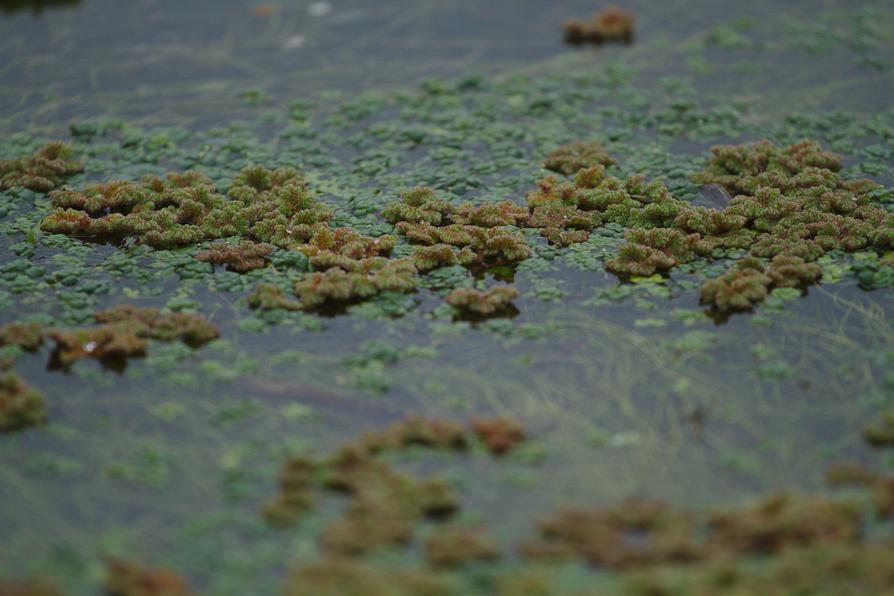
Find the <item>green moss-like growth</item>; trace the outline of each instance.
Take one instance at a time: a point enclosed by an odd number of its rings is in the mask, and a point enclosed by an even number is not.
[[[58,187],[65,178],[83,171],[83,164],[71,158],[74,152],[70,145],[59,141],[51,141],[30,156],[9,160],[0,160],[0,191],[16,187],[21,187],[40,192],[48,192]]]
[[[215,243],[206,250],[197,253],[195,258],[200,261],[207,262],[217,265],[225,265],[230,270],[242,273],[266,267],[269,262],[265,259],[273,250],[272,246],[250,242],[243,242],[236,245],[232,245],[224,243]]]
[[[500,315],[511,314],[514,309],[511,302],[520,295],[518,290],[511,286],[497,286],[484,291],[473,288],[458,288],[452,291],[446,299],[447,303],[454,307],[459,315],[478,318],[491,317]]]
[[[425,542],[425,553],[428,564],[436,568],[457,568],[472,563],[493,561],[499,557],[499,552],[493,540],[481,528],[457,527],[446,527],[438,530],[428,537]]]
[[[632,43],[634,37],[635,23],[635,14],[615,6],[611,6],[594,14],[590,20],[573,19],[565,22],[563,26],[565,31],[565,42],[576,46],[584,43],[600,44],[608,42],[615,42]]]
[[[25,350],[31,351],[36,350],[42,345],[43,339],[43,330],[40,325],[32,323],[12,323],[0,327],[0,346],[13,345]]]
[[[545,159],[543,167],[549,170],[568,176],[573,175],[582,170],[596,165],[609,166],[613,165],[617,162],[609,155],[601,143],[597,141],[589,142],[574,142],[563,145],[552,151]]]
[[[187,583],[178,573],[165,569],[157,569],[144,567],[128,561],[113,559],[107,565],[106,576],[103,586],[106,593],[110,596],[187,596],[192,593],[189,589]]]
[[[46,413],[44,397],[38,392],[30,388],[14,373],[5,373],[0,379],[0,432],[16,431],[31,426],[41,424],[46,421]]]

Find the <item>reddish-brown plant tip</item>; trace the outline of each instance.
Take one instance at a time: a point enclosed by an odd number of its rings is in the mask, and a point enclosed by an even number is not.
[[[525,439],[524,429],[520,422],[510,418],[498,417],[496,418],[473,418],[470,423],[473,430],[478,437],[491,452],[496,455],[501,455],[509,452]]]
[[[0,346],[13,345],[25,350],[33,351],[38,349],[41,345],[43,341],[43,330],[40,325],[32,323],[13,323],[0,326]]]
[[[214,265],[225,265],[229,270],[242,273],[266,267],[269,262],[265,259],[273,250],[272,246],[247,241],[235,245],[223,243],[212,244],[207,250],[201,251],[194,256],[197,260],[210,263]]]
[[[45,402],[42,394],[30,388],[14,373],[5,373],[0,378],[0,432],[7,432],[19,430],[29,426],[41,424],[46,421],[46,415]]]
[[[635,14],[630,11],[624,10],[616,6],[611,6],[594,14],[592,18],[588,21],[577,19],[568,20],[564,24],[566,42],[575,45],[586,43],[600,44],[608,42],[616,42],[631,43],[634,37],[635,25]]]
[[[0,160],[0,191],[15,187],[21,187],[40,192],[49,192],[61,184],[63,179],[83,171],[83,164],[72,159],[73,151],[68,144],[58,141],[51,141],[30,156],[9,160]]]
[[[482,529],[462,527],[446,527],[436,531],[426,539],[425,544],[426,559],[431,566],[438,568],[457,568],[471,563],[493,561],[499,557],[499,551],[493,541]]]
[[[108,596],[186,596],[192,593],[189,589],[185,580],[178,574],[170,570],[144,567],[131,562],[115,559],[107,564],[106,576],[103,588]]]

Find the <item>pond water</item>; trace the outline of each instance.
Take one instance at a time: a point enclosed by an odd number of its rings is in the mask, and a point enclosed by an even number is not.
[[[64,370],[52,370],[49,341],[35,353],[16,353],[15,372],[47,398],[47,423],[0,437],[0,578],[50,577],[70,594],[96,594],[107,557],[119,556],[175,568],[202,594],[277,594],[287,569],[318,558],[320,529],[344,506],[337,498],[291,529],[270,528],[257,511],[276,490],[276,477],[287,454],[324,456],[361,434],[414,415],[464,421],[471,416],[510,416],[523,422],[528,440],[502,459],[479,450],[460,456],[411,451],[394,464],[407,472],[442,475],[459,488],[463,519],[489,526],[512,566],[519,562],[513,545],[533,534],[536,520],[565,505],[602,505],[630,498],[658,499],[699,511],[735,507],[777,490],[822,491],[825,468],[839,460],[877,466],[887,458],[863,442],[862,429],[894,401],[893,275],[869,285],[855,263],[882,262],[884,250],[834,254],[821,262],[823,281],[800,292],[778,292],[748,312],[713,318],[699,302],[699,284],[729,268],[736,253],[630,283],[604,270],[606,255],[623,243],[618,232],[560,249],[525,231],[534,256],[518,266],[477,273],[480,284],[514,283],[516,316],[474,322],[456,321],[442,298],[464,269],[429,276],[415,294],[380,297],[336,315],[252,311],[245,298],[260,281],[287,285],[307,274],[278,252],[273,267],[241,275],[194,261],[195,247],[156,251],[131,240],[111,244],[39,232],[51,205],[44,194],[16,189],[1,192],[0,323],[33,320],[46,328],[90,326],[94,311],[125,303],[202,313],[221,330],[219,339],[199,349],[160,341],[116,371],[88,358]],[[523,202],[544,172],[543,155],[563,142],[599,139],[617,161],[615,176],[641,172],[690,204],[706,200],[689,176],[705,168],[711,145],[770,139],[781,145],[812,137],[844,158],[843,176],[890,184],[894,160],[894,11],[888,2],[638,1],[624,5],[638,14],[634,44],[572,48],[562,43],[561,22],[600,8],[582,0],[409,1],[245,2],[234,0],[0,2],[0,159],[26,155],[52,137],[72,142],[86,170],[66,181],[70,186],[197,168],[224,189],[245,165],[295,166],[339,224],[376,236],[393,230],[377,213],[407,188],[429,185],[455,203]],[[385,554],[385,560],[417,561],[418,551]]]

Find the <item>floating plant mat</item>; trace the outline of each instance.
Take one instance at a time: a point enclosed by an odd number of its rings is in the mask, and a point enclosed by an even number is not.
[[[598,585],[608,593],[631,593],[631,584],[710,593],[724,565],[704,555],[706,544],[732,556],[747,594],[810,562],[852,561],[829,593],[883,593],[890,579],[859,567],[889,554],[867,536],[889,536],[875,515],[890,515],[890,419],[883,416],[894,407],[891,236],[892,136],[889,6],[848,11],[828,2],[813,22],[722,17],[707,25],[684,10],[686,31],[660,33],[658,11],[640,5],[634,46],[577,50],[497,76],[433,78],[418,86],[290,103],[271,86],[269,102],[213,113],[214,126],[123,111],[115,96],[96,118],[67,120],[81,109],[56,99],[48,109],[10,108],[3,116],[36,124],[0,140],[0,202],[0,322],[3,366],[0,427],[0,578],[47,577],[71,594],[94,594],[103,581],[112,592],[155,567],[175,569],[199,594],[279,593],[296,570],[290,594],[315,593],[330,582],[414,593],[448,579],[458,593],[571,593]],[[851,472],[844,492],[828,489],[824,475],[835,462],[861,463],[880,474]],[[643,549],[607,558],[612,539],[642,536]],[[627,517],[612,507],[629,499],[664,500],[671,509],[630,505]],[[582,548],[567,519],[607,539]],[[558,13],[548,35],[559,36],[561,19],[592,9],[578,4]],[[150,581],[182,594],[181,581],[160,571]],[[756,511],[753,504],[785,489],[815,496],[767,501]],[[74,19],[93,2],[58,8],[51,16]],[[746,511],[744,528],[710,511]],[[799,233],[785,238],[773,225],[782,221]],[[333,549],[357,561],[330,562]],[[774,184],[783,197],[756,192]],[[412,575],[433,566],[436,577]]]

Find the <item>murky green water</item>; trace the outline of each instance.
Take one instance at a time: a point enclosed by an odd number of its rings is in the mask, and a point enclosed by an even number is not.
[[[93,594],[106,555],[125,555],[173,566],[206,594],[275,594],[287,566],[314,558],[317,531],[330,511],[285,532],[266,527],[256,510],[274,490],[275,476],[286,452],[327,453],[365,429],[379,428],[410,413],[427,416],[512,415],[524,421],[531,440],[509,458],[413,456],[402,466],[444,474],[462,488],[464,516],[485,520],[506,547],[531,533],[532,520],[564,504],[606,503],[629,497],[659,498],[698,509],[735,504],[780,488],[818,490],[830,461],[879,461],[861,440],[861,429],[894,398],[891,288],[863,291],[848,268],[826,266],[824,283],[791,300],[776,300],[720,324],[702,313],[693,274],[623,285],[594,261],[598,248],[539,251],[512,276],[522,295],[515,318],[471,325],[444,318],[439,295],[428,289],[397,303],[380,302],[339,316],[262,317],[246,307],[245,295],[263,275],[190,270],[178,253],[41,238],[29,246],[27,235],[47,212],[47,199],[24,193],[4,193],[0,323],[24,318],[58,326],[83,325],[96,309],[125,302],[205,312],[221,330],[221,340],[196,352],[179,344],[158,344],[120,373],[81,361],[68,372],[48,371],[49,349],[20,358],[15,369],[48,398],[49,424],[0,438],[0,576],[48,575],[75,594]],[[85,0],[30,9],[0,2],[0,157],[17,155],[46,138],[72,138],[88,169],[73,184],[198,167],[217,181],[230,180],[244,164],[296,165],[343,222],[368,232],[383,224],[374,214],[405,188],[428,183],[460,200],[522,200],[539,176],[543,149],[581,138],[603,139],[625,174],[642,171],[690,202],[701,198],[688,176],[702,168],[709,145],[769,138],[781,143],[812,136],[845,157],[846,173],[890,184],[894,155],[893,10],[884,2],[639,2],[635,45],[571,49],[561,44],[560,22],[592,11],[591,2],[493,1],[279,2],[268,16],[257,3]]]

